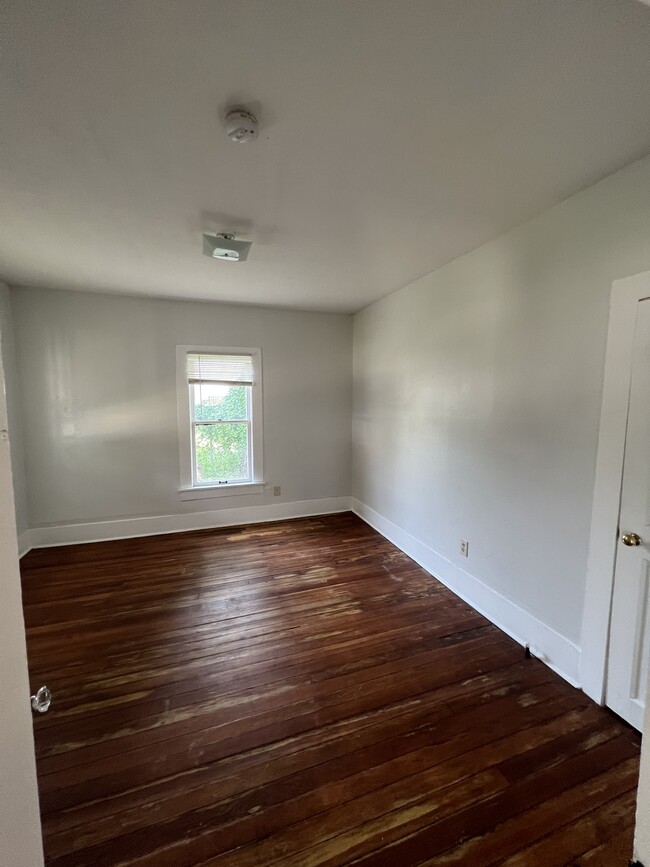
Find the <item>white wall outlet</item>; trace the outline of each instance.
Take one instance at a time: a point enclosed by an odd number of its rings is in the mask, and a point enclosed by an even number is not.
[[[276,497],[281,495],[281,486],[274,486],[273,489],[273,496],[277,496]]]
[[[468,558],[469,550],[469,542],[464,539],[460,539],[460,543],[459,550],[461,555]]]

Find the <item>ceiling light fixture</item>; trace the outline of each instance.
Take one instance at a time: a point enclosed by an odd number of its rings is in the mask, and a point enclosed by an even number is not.
[[[251,245],[252,241],[236,241],[233,233],[219,233],[214,235],[203,233],[203,252],[206,256],[227,261],[246,261]]]
[[[226,115],[226,131],[229,138],[236,143],[243,143],[255,140],[258,134],[258,124],[257,120],[252,114],[245,110],[241,109],[230,109]]]

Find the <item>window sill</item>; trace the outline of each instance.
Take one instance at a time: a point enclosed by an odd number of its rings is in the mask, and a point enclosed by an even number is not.
[[[191,488],[183,488],[179,490],[179,499],[182,501],[209,498],[217,498],[225,496],[239,496],[263,493],[266,484],[262,482],[254,482],[250,483],[228,484],[213,486],[199,486]]]

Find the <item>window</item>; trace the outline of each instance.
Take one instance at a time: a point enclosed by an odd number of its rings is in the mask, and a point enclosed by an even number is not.
[[[193,492],[200,495],[214,496],[242,486],[260,486],[262,482],[261,413],[261,352],[257,349],[211,348],[182,346],[177,348],[178,382],[178,406],[181,476],[181,493]]]

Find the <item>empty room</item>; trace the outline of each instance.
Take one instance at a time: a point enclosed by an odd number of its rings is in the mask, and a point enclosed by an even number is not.
[[[7,0],[1,5],[0,262],[0,867],[275,867],[457,865],[461,867],[650,867],[650,434],[650,2],[617,0]]]

